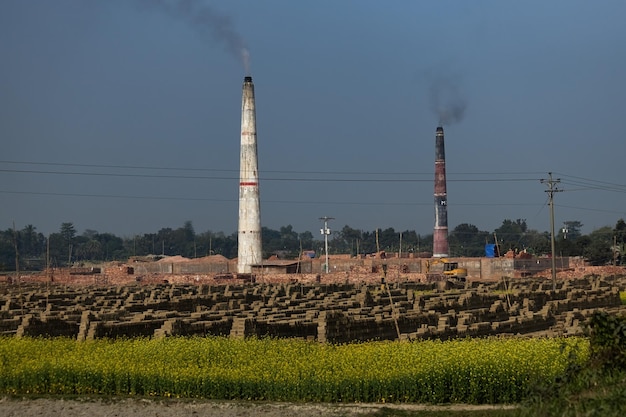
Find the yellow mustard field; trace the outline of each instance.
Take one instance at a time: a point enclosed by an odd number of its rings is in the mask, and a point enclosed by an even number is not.
[[[521,339],[509,338],[469,339],[450,341],[376,342],[340,345],[332,345],[289,339],[273,339],[181,338],[175,337],[162,339],[99,340],[83,342],[67,339],[0,338],[0,394],[83,394],[130,395],[224,399],[339,402],[508,403],[520,401],[534,384],[548,382],[565,372],[566,368],[576,362],[582,364],[589,356],[589,343],[585,338]]]

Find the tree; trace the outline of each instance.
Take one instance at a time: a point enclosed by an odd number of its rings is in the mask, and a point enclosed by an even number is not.
[[[310,231],[306,231],[306,232],[299,233],[300,246],[305,250],[312,250],[314,247],[314,239],[313,235]]]
[[[464,223],[455,227],[449,236],[449,244],[451,254],[456,254],[460,256],[464,256],[475,257],[484,256],[485,252],[485,244],[490,240],[491,234],[485,231],[480,231],[475,225]]]
[[[619,219],[617,222],[615,227],[613,231],[615,235],[617,242],[624,244],[626,241],[626,223],[623,219]]]
[[[168,253],[174,255],[179,255],[190,258],[195,257],[197,253],[197,248],[195,239],[196,237],[194,229],[191,221],[186,221],[182,227],[174,230],[168,229],[166,238],[164,241],[168,249]]]
[[[193,241],[195,237],[195,232],[191,221],[187,220],[189,221],[185,221],[183,226],[182,229],[184,236],[187,241]]]
[[[624,257],[623,255],[625,250],[626,236],[626,223],[623,219],[619,219],[617,222],[615,227],[613,231],[615,238],[615,243],[617,244],[617,248],[614,249],[618,251],[618,261],[621,266],[624,262]]]
[[[581,236],[581,229],[583,225],[580,221],[565,221],[563,228],[560,229],[558,235],[561,238],[565,240],[575,240]]]
[[[156,249],[157,253],[161,253],[163,255],[176,255],[172,250],[171,244],[172,242],[172,236],[173,230],[170,228],[161,228],[157,233],[157,240],[156,238],[157,245]]]
[[[214,243],[213,234],[211,231],[207,231],[198,235],[196,235],[197,249],[198,256],[207,256],[215,254],[214,247],[213,248]]]
[[[97,240],[100,244],[101,250],[101,255],[105,261],[112,260],[120,260],[127,259],[130,254],[127,250],[123,240],[119,237],[113,234],[109,233],[103,233],[97,235]]]
[[[64,259],[65,261],[68,255],[67,251],[68,247],[63,237],[60,233],[53,233],[49,235],[50,261],[52,266],[60,266],[65,265]]]
[[[551,253],[551,238],[549,232],[539,232],[536,230],[528,230],[525,235],[526,249],[529,253],[539,256],[549,254]]]
[[[500,227],[495,230],[496,235],[499,240],[500,250],[502,254],[509,250],[520,250],[525,248],[526,246],[523,238],[527,229],[526,219],[518,219],[515,221],[505,219]]]
[[[359,244],[359,251],[361,255],[375,253],[377,249],[376,240],[376,231],[361,231],[360,234],[361,238]]]
[[[342,252],[347,253],[349,252],[352,256],[357,255],[357,247],[359,247],[359,252],[361,252],[362,230],[352,228],[347,225],[345,225],[340,231],[336,233],[333,239],[333,244],[336,248]]]
[[[556,256],[581,256],[582,254],[580,246],[577,245],[575,240],[570,239],[566,239],[562,236],[556,237],[555,244]]]
[[[237,258],[238,233],[226,235],[222,232],[208,232],[196,234],[191,221],[186,221],[179,229],[163,228],[157,232],[122,239],[112,234],[89,229],[79,236],[72,222],[62,223],[59,232],[49,235],[50,259],[51,265],[64,266],[68,260],[124,260],[133,255],[144,256],[150,254],[182,255],[188,257],[209,254],[220,254],[230,259]],[[408,229],[400,233],[392,228],[364,231],[345,225],[342,229],[333,233],[328,253],[353,253],[368,254],[376,252],[378,240],[380,250],[399,252],[401,242],[402,253],[414,253],[423,256],[432,255],[432,234],[422,235]],[[614,228],[606,227],[585,235],[580,234],[581,223],[577,221],[565,221],[568,231],[557,238],[557,255],[570,256],[582,256],[594,265],[608,264],[614,260],[614,248],[622,254],[626,240],[626,222],[620,218]],[[31,268],[37,268],[46,255],[46,238],[29,224],[17,233],[12,229],[0,232],[0,270],[15,270],[15,233],[17,237],[21,265]],[[314,250],[321,256],[324,250],[324,239],[308,231],[299,233],[290,224],[277,230],[262,228],[262,243],[265,257],[274,254],[296,258],[301,250]],[[525,219],[505,219],[496,231],[502,253],[509,249],[525,249],[536,255],[550,254],[550,233],[528,229]],[[484,256],[484,244],[492,239],[491,233],[480,230],[472,224],[462,223],[455,227],[448,236],[451,256]],[[25,263],[29,257],[32,261],[30,265]]]
[[[378,236],[379,241],[380,249],[389,252],[397,252],[399,248],[399,234],[392,228],[386,228],[386,229],[379,231],[379,238]]]
[[[591,232],[588,237],[589,241],[587,245],[583,247],[583,255],[588,262],[592,265],[607,265],[613,260],[612,243],[613,231],[610,227],[606,226]]]
[[[284,256],[295,257],[299,254],[299,245],[298,233],[294,231],[292,225],[288,225],[288,226],[280,228],[281,243],[283,248],[282,250],[286,252]]]
[[[84,237],[88,240],[92,240],[97,239],[98,233],[98,231],[91,229],[85,229],[85,230],[82,235]]]
[[[61,223],[60,231],[59,233],[66,243],[71,243],[74,238],[76,235],[76,231],[74,226],[72,222]]]
[[[37,233],[36,229],[33,225],[29,224],[20,231],[20,236],[21,244],[20,253],[25,257],[32,258],[41,257],[43,253],[43,249],[45,246],[45,237],[41,233]]]
[[[227,236],[223,232],[219,232],[216,237],[215,242],[217,249],[215,253],[221,254],[226,257],[232,259],[238,256],[238,233],[233,233]]]
[[[157,233],[147,233],[137,238],[134,237],[132,242],[127,242],[126,246],[129,248],[129,253],[132,253],[138,256],[155,255],[157,252]]]
[[[61,223],[60,231],[59,233],[67,249],[67,254],[68,266],[71,262],[73,246],[73,242],[76,235],[76,231],[73,223],[69,222]]]
[[[92,239],[83,244],[76,252],[76,256],[84,260],[103,260],[102,253],[102,245],[98,240]]]
[[[401,232],[402,238],[402,253],[406,254],[407,253],[416,253],[420,237],[415,231],[404,230],[406,231]]]
[[[8,229],[5,231],[0,232],[0,271],[14,270],[15,266],[15,252],[14,243],[13,239],[14,233],[12,229]]]
[[[298,256],[300,251],[300,243],[299,234],[293,230],[293,226],[291,224],[280,228],[279,232],[262,226],[262,246],[265,258],[274,254],[280,258],[294,258]]]
[[[280,232],[275,230],[270,229],[266,227],[262,227],[261,230],[262,245],[263,257],[266,258],[271,255],[276,254],[282,250],[282,241]]]

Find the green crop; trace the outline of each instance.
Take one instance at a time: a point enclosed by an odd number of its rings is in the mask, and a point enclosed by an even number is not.
[[[511,403],[521,401],[534,384],[548,382],[562,374],[573,361],[581,363],[588,358],[589,342],[583,338],[527,339],[507,338],[469,339],[450,341],[378,342],[334,345],[290,339],[262,339],[192,338],[174,337],[162,339],[99,340],[83,342],[67,339],[0,338],[0,394],[82,394],[131,395],[223,399],[338,402]]]

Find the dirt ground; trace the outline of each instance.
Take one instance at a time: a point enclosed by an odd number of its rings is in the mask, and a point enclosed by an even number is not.
[[[78,417],[185,417],[189,416],[218,417],[246,417],[250,416],[269,417],[285,417],[290,416],[307,417],[364,416],[373,415],[383,410],[389,415],[391,410],[396,410],[401,413],[423,410],[460,411],[512,408],[512,406],[501,406],[447,405],[435,406],[411,404],[314,404],[233,402],[221,401],[176,401],[172,400],[162,401],[146,399],[109,399],[105,400],[91,399],[74,400],[42,398],[36,399],[18,399],[0,398],[0,417],[28,417],[51,416]]]
[[[393,415],[393,409],[400,414],[423,410],[442,411],[471,411],[495,409],[510,409],[516,406],[480,406],[460,404],[435,406],[415,404],[335,404],[301,403],[267,403],[220,401],[182,400],[164,400],[141,398],[109,398],[105,399],[89,398],[68,399],[46,398],[32,398],[20,399],[0,397],[0,417],[26,417],[53,416],[76,417],[185,417],[189,416],[218,417],[246,417],[250,416],[271,417],[285,417],[289,416],[308,417],[320,417]],[[557,279],[569,279],[588,274],[609,275],[625,273],[623,267],[586,267],[559,272]],[[121,272],[106,284],[121,285],[131,283],[136,283],[134,277]],[[56,282],[93,285],[93,277],[84,278],[85,283],[68,274],[65,278],[62,274]],[[191,279],[185,276],[177,277],[168,274],[167,279],[176,283],[189,283]],[[48,276],[32,276],[26,281],[39,282],[46,282]],[[345,274],[336,274],[341,282],[346,281]],[[159,283],[163,277],[152,277]],[[277,282],[290,282],[277,278]],[[370,274],[378,280],[378,274]]]

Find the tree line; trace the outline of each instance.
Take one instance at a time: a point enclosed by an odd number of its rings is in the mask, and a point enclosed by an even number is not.
[[[36,226],[28,225],[21,229],[8,229],[0,232],[0,271],[31,270],[44,270],[46,266],[61,267],[89,262],[124,261],[133,256],[162,255],[195,258],[218,254],[230,259],[237,257],[237,233],[227,235],[222,232],[207,232],[196,233],[191,221],[187,221],[178,229],[162,228],[158,232],[128,237],[121,237],[88,229],[79,235],[72,222],[62,223],[58,232],[46,236],[36,230]],[[485,244],[495,244],[501,255],[510,250],[517,252],[526,252],[539,256],[551,254],[551,233],[529,229],[525,219],[504,219],[501,226],[492,232],[482,231],[472,224],[463,223],[451,230],[448,237],[450,257],[476,257],[485,256]],[[329,254],[372,254],[380,251],[408,253],[428,257],[432,252],[433,234],[421,235],[411,230],[397,231],[392,228],[365,231],[346,226],[329,236],[328,248]],[[586,236],[581,233],[582,222],[568,220],[555,236],[556,256],[581,256],[594,265],[621,264],[626,236],[626,223],[620,218],[613,229],[607,226],[593,231]],[[322,237],[316,238],[310,231],[296,232],[290,224],[277,230],[262,227],[263,258],[274,255],[280,258],[293,259],[305,252],[313,253],[320,258],[325,252],[325,243]]]

